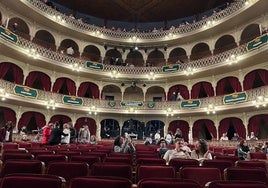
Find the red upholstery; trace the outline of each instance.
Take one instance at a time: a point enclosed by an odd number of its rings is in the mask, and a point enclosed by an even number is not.
[[[228,160],[222,160],[216,159],[214,160],[204,160],[202,164],[202,166],[206,167],[210,167],[217,168],[221,171],[222,175],[223,175],[225,167],[226,168],[231,167],[233,166],[233,162]]]
[[[237,167],[259,167],[265,169],[267,173],[266,165],[266,162],[264,161],[237,161],[236,164]]]
[[[70,184],[70,188],[131,188],[132,184],[130,180],[125,178],[115,177],[78,177],[80,178],[75,178],[71,180]]]
[[[137,159],[142,158],[151,158],[149,159],[155,158],[159,158],[159,157],[156,153],[146,154],[137,153],[136,156]]]
[[[218,180],[222,180],[221,175],[221,173],[219,169],[218,168],[200,167],[193,167],[185,166],[187,167],[183,167],[180,172],[180,175],[182,179],[190,179],[195,181],[199,183],[201,187],[204,187],[207,182],[212,181]]]
[[[233,166],[236,164],[234,163],[240,159],[236,156],[215,156],[215,159],[222,160],[228,160],[232,162]]]
[[[32,143],[28,142],[19,142],[18,145],[19,143],[19,148],[23,148],[27,149],[32,147]]]
[[[139,165],[141,166],[137,166],[136,175],[136,182],[138,182],[143,179],[146,178],[175,178],[176,176],[175,169],[173,167],[169,166],[155,166]]]
[[[226,181],[227,180],[243,180],[256,181],[260,181],[266,183],[268,183],[267,175],[265,169],[259,168],[253,168],[235,167],[226,168],[224,173]]]
[[[159,158],[138,158],[136,161],[137,165],[165,165],[166,163],[167,162],[163,159]]]
[[[110,162],[119,163],[123,163],[132,165],[132,158],[126,157],[127,158],[123,157],[106,157],[104,160],[104,162]]]
[[[37,159],[44,162],[46,165],[50,162],[61,161],[67,161],[68,157],[67,159],[67,156],[59,154],[39,154],[41,155],[37,155],[36,158]]]
[[[100,162],[100,157],[96,156],[92,156],[80,155],[73,155],[75,156],[70,156],[70,160],[69,158],[70,161],[75,161],[86,162],[89,166],[91,169],[92,164],[96,162]]]
[[[268,188],[268,187],[265,183],[261,182],[249,181],[213,181],[206,184],[206,188]]]
[[[226,155],[233,156],[237,156],[237,148],[224,148],[223,150],[223,154]]]
[[[6,160],[3,164],[0,177],[1,176],[2,177],[8,174],[17,173],[31,173],[40,174],[42,173],[44,168],[44,164],[41,161],[37,160],[15,160],[9,159],[11,160]]]
[[[5,151],[2,155],[2,161],[4,162],[8,159],[33,159],[33,155],[29,153],[5,153]]]
[[[267,158],[266,153],[262,152],[250,152],[250,155],[249,153],[251,161],[253,159],[262,159],[266,160]]]
[[[192,180],[181,180],[174,178],[155,179],[150,178],[146,178],[141,180],[138,182],[138,188],[181,188],[200,188],[200,185],[196,182]]]
[[[94,152],[82,152],[82,156],[83,155],[95,156],[100,157],[101,161],[105,161],[104,160],[107,156],[107,154],[106,153],[98,152],[92,151]]]
[[[91,175],[96,176],[110,176],[128,178],[126,179],[132,180],[132,166],[128,164],[111,163],[105,162],[102,163],[100,162],[96,163],[94,163],[91,167]]]
[[[6,149],[2,152],[5,153],[28,153],[28,151],[27,150],[15,149]]]
[[[57,151],[57,154],[60,154],[68,156],[68,158],[71,156],[77,155],[81,155],[82,154],[78,151]]]
[[[131,158],[132,159],[133,158],[132,154],[126,153],[112,152],[108,155],[111,157],[118,157]]]
[[[38,155],[43,155],[54,154],[54,151],[46,150],[30,150],[29,152],[35,156],[36,157]]]
[[[52,175],[38,174],[14,174],[10,175],[3,177],[1,181],[0,188],[38,188],[63,188],[61,187],[65,184],[65,180],[63,178],[56,176]]]
[[[57,175],[62,177],[65,178],[66,182],[68,182],[73,178],[77,177],[84,176],[88,175],[88,165],[87,163],[79,162],[52,162],[48,164],[46,170],[46,174],[48,174]]]
[[[174,158],[169,161],[169,165],[175,168],[176,172],[179,172],[180,168],[186,166],[199,166],[199,162],[197,160],[193,159],[186,159]]]
[[[16,143],[4,143],[2,148],[3,150],[10,149],[18,149],[19,147],[20,146]]]

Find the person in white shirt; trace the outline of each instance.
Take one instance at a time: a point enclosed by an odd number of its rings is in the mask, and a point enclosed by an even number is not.
[[[70,129],[69,124],[65,123],[63,126],[63,133],[64,133],[68,136],[62,136],[61,141],[62,144],[70,144]]]
[[[74,54],[74,49],[70,46],[71,47],[67,48],[66,52],[68,56],[73,56]]]
[[[202,139],[201,139],[197,141],[196,140],[195,147],[195,151],[194,149],[191,153],[191,158],[194,159],[198,160],[201,163],[205,160],[207,159],[212,160],[212,156],[209,150],[208,149],[208,145],[206,140]]]
[[[251,132],[249,136],[248,135],[247,140],[257,140],[259,139],[255,136],[254,132]]]
[[[155,142],[158,143],[158,141],[159,141],[161,137],[160,133],[160,129],[159,131],[158,129],[154,136]]]
[[[226,133],[223,133],[220,139],[220,141],[228,141],[229,140]]]

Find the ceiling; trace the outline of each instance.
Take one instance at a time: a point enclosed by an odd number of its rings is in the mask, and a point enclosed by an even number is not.
[[[182,18],[199,14],[211,9],[222,5],[227,2],[231,2],[234,0],[50,0],[78,12],[108,20],[113,20],[131,22],[146,22],[167,21]]]

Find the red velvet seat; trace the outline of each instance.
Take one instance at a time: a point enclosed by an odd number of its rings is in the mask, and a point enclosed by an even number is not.
[[[20,146],[16,143],[4,143],[2,147],[3,150],[10,149],[18,149],[19,147]]]
[[[27,149],[32,147],[32,143],[28,142],[18,142],[19,148],[23,148]]]
[[[83,176],[87,176],[89,172],[88,165],[87,163],[79,162],[52,162],[48,164],[46,170],[46,174],[50,174],[59,176],[64,177],[67,183],[73,178]]]
[[[215,159],[220,160],[228,160],[232,162],[233,166],[235,165],[235,162],[239,160],[238,156],[215,156]]]
[[[6,176],[1,179],[0,188],[46,188],[60,188],[64,187],[65,181],[64,179],[58,176],[41,174],[11,174]]]
[[[265,169],[267,173],[266,162],[264,161],[258,161],[252,160],[254,161],[237,161],[236,164],[237,167],[259,167]]]
[[[204,160],[202,164],[202,166],[207,167],[218,168],[221,172],[222,176],[223,175],[225,167],[226,168],[231,167],[233,166],[233,162],[228,160],[223,160],[216,159],[212,160]]]
[[[263,183],[264,182],[247,181],[213,181],[208,183],[207,183],[205,187],[208,188],[268,188],[267,184]]]
[[[19,149],[6,149],[2,152],[5,153],[28,153],[28,150],[23,149],[25,150]]]
[[[207,182],[218,180],[222,180],[222,178],[220,170],[218,168],[202,167],[194,167],[184,166],[180,171],[180,175],[182,179],[190,179],[195,181],[199,183],[201,187],[204,187]]]
[[[62,161],[67,161],[68,159],[68,157],[64,155],[58,154],[39,154],[41,155],[37,155],[36,158],[37,159],[44,162],[46,166],[49,162]]]
[[[29,159],[29,160],[34,158],[34,156],[32,154],[28,153],[5,153],[5,151],[2,155],[2,161],[4,162],[9,159]]]
[[[56,153],[54,151],[46,150],[41,150],[37,149],[39,150],[30,150],[29,152],[35,156],[35,157],[39,155],[48,155]]]
[[[145,165],[139,165],[141,166],[137,166],[136,173],[136,182],[138,182],[143,179],[146,178],[175,178],[176,176],[175,169],[173,167],[169,166],[159,166],[151,165],[153,166]]]
[[[150,178],[146,178],[141,180],[138,182],[138,188],[181,188],[200,188],[200,185],[196,182],[192,180],[182,180],[174,178],[168,178],[158,179]]]
[[[267,160],[267,158],[266,153],[262,152],[251,152],[250,151],[249,156],[251,160],[257,160],[255,159],[259,160],[257,159]]]
[[[3,177],[6,175],[16,173],[30,173],[39,174],[43,173],[44,169],[44,163],[38,160],[15,160],[9,159],[4,162],[2,167],[1,174],[0,176]]]
[[[108,162],[119,163],[123,163],[132,165],[133,161],[132,162],[132,158],[124,157],[106,157],[104,160],[104,162]]]
[[[90,170],[92,165],[92,164],[96,162],[100,162],[100,157],[96,156],[92,156],[80,155],[73,155],[75,156],[70,156],[69,160],[71,161],[75,161],[86,162],[89,166]]]
[[[113,152],[112,152],[108,155],[111,157],[118,157],[131,158],[132,160],[133,156],[134,155],[127,153]]]
[[[70,187],[68,188],[131,188],[132,186],[132,184],[130,180],[126,178],[114,177],[109,177],[95,176],[93,177],[81,177],[72,179],[70,183]]]
[[[166,163],[167,162],[163,159],[159,158],[139,158],[136,160],[136,164],[139,165],[165,165]]]
[[[77,151],[58,151],[55,153],[68,156],[69,159],[71,157],[69,156],[80,155],[81,155],[81,152]]]
[[[226,180],[241,180],[258,181],[266,183],[268,183],[267,175],[265,169],[259,168],[254,168],[236,167],[232,167],[225,169],[224,174],[225,181]]]
[[[169,166],[171,166],[175,168],[176,172],[179,172],[181,167],[188,166],[199,166],[199,161],[198,161],[194,159],[186,159],[174,158],[169,161]]]
[[[91,175],[96,176],[110,176],[128,178],[126,179],[132,180],[132,166],[128,164],[111,163],[105,162],[97,162],[99,163],[94,163],[91,168]]]

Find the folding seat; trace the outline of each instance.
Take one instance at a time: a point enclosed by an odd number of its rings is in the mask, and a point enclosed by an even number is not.
[[[41,161],[45,163],[46,166],[49,162],[63,161],[67,161],[68,159],[69,158],[65,155],[59,154],[39,154],[41,155],[37,155],[36,158],[36,159]]]
[[[126,178],[116,177],[107,177],[96,176],[92,177],[81,177],[75,178],[71,180],[69,188],[131,188],[132,186],[132,184],[130,180]]]
[[[108,155],[111,157],[118,157],[131,158],[132,160],[133,156],[134,155],[127,153],[122,153],[116,152],[112,152]]]
[[[153,165],[139,165],[141,166],[137,166],[136,173],[136,182],[138,182],[143,179],[146,178],[175,178],[176,176],[175,169],[173,167],[169,166],[163,166],[157,165],[159,166]]]
[[[267,158],[266,153],[262,152],[250,152],[249,155],[250,159],[253,160],[261,160],[259,159],[263,160],[267,160]]]
[[[264,161],[258,161],[252,160],[250,161],[237,161],[236,164],[237,167],[259,167],[265,169],[267,173],[267,171],[266,162]]]
[[[155,153],[148,154],[144,154],[136,153],[136,159],[141,158],[159,158],[159,156]]]
[[[165,165],[166,163],[167,162],[163,159],[159,158],[139,158],[136,160],[136,164],[139,165]]]
[[[190,179],[195,181],[198,182],[201,187],[204,187],[207,182],[218,180],[222,180],[222,178],[220,170],[218,168],[202,167],[198,166],[194,167],[186,166],[180,170],[180,177],[183,179]]]
[[[81,152],[77,151],[59,151],[55,153],[68,156],[69,159],[71,157],[69,156],[80,155],[81,155]]]
[[[224,148],[223,151],[223,155],[233,156],[237,156],[237,148]]]
[[[76,161],[85,162],[89,165],[89,169],[91,169],[92,164],[96,162],[100,162],[100,157],[96,156],[79,155],[78,155],[72,155],[74,156],[70,156],[69,161]]]
[[[30,142],[31,144],[31,148],[33,149],[36,148],[34,149],[41,148],[42,148],[42,144],[38,142]],[[29,149],[29,148],[28,147],[28,149]]]
[[[181,188],[200,188],[200,185],[196,182],[192,180],[182,180],[174,178],[164,178],[160,179],[150,178],[144,178],[138,182],[138,188]]]
[[[98,152],[92,151],[94,152],[82,152],[81,156],[82,155],[84,155],[95,156],[100,157],[101,161],[105,161],[104,160],[108,155],[106,153]]]
[[[28,142],[19,142],[18,145],[19,143],[19,148],[23,148],[27,149],[32,147],[32,143]]]
[[[215,156],[215,159],[222,160],[227,160],[232,162],[233,166],[235,165],[235,162],[239,160],[238,156]]]
[[[37,149],[39,150],[30,150],[29,152],[36,157],[39,155],[51,155],[56,153],[54,151],[46,150],[41,150]]]
[[[20,146],[16,143],[4,143],[2,147],[3,150],[10,149],[18,149],[19,147]]]
[[[268,181],[266,171],[265,169],[256,167],[256,168],[235,167],[234,167],[229,167],[231,168],[226,168],[224,171],[224,176],[225,180],[245,180],[254,181],[258,181],[266,183],[268,183]]]
[[[63,177],[66,181],[67,185],[71,179],[77,177],[83,176],[87,176],[89,172],[88,168],[88,164],[83,162],[51,162],[47,165],[45,174],[50,174],[59,176]]]
[[[32,188],[36,187],[41,188],[60,188],[64,187],[65,183],[65,180],[61,177],[53,175],[39,174],[24,174],[21,173],[17,174],[11,174],[6,176],[1,179],[0,188]]]
[[[207,167],[218,168],[221,172],[223,178],[224,169],[230,167],[234,166],[233,165],[233,162],[228,160],[223,160],[216,159],[212,160],[204,160],[202,164],[202,166]]]
[[[2,168],[0,175],[0,177],[4,177],[6,175],[16,173],[30,173],[39,174],[43,173],[44,169],[44,163],[38,160],[15,160],[9,159],[4,162]]]
[[[106,157],[104,160],[104,162],[108,162],[119,163],[123,163],[132,165],[133,162],[131,158],[119,157]]]
[[[29,159],[29,160],[34,158],[34,156],[32,154],[28,153],[3,153],[2,156],[2,161],[4,162],[9,159]]]
[[[262,182],[252,181],[211,181],[213,182],[208,182],[205,187],[208,188],[268,188],[268,185]]]
[[[5,153],[28,153],[28,150],[22,149],[6,149],[2,152]]]
[[[213,147],[213,153],[216,153],[223,154],[223,149],[225,148],[221,147]]]
[[[132,180],[132,166],[128,164],[111,163],[105,162],[98,162],[93,164],[92,163],[91,170],[91,175],[96,176],[111,176],[127,178],[127,179]]]
[[[186,159],[174,158],[169,161],[169,166],[171,166],[175,168],[176,172],[179,172],[181,167],[188,166],[199,166],[199,161],[194,159]]]

